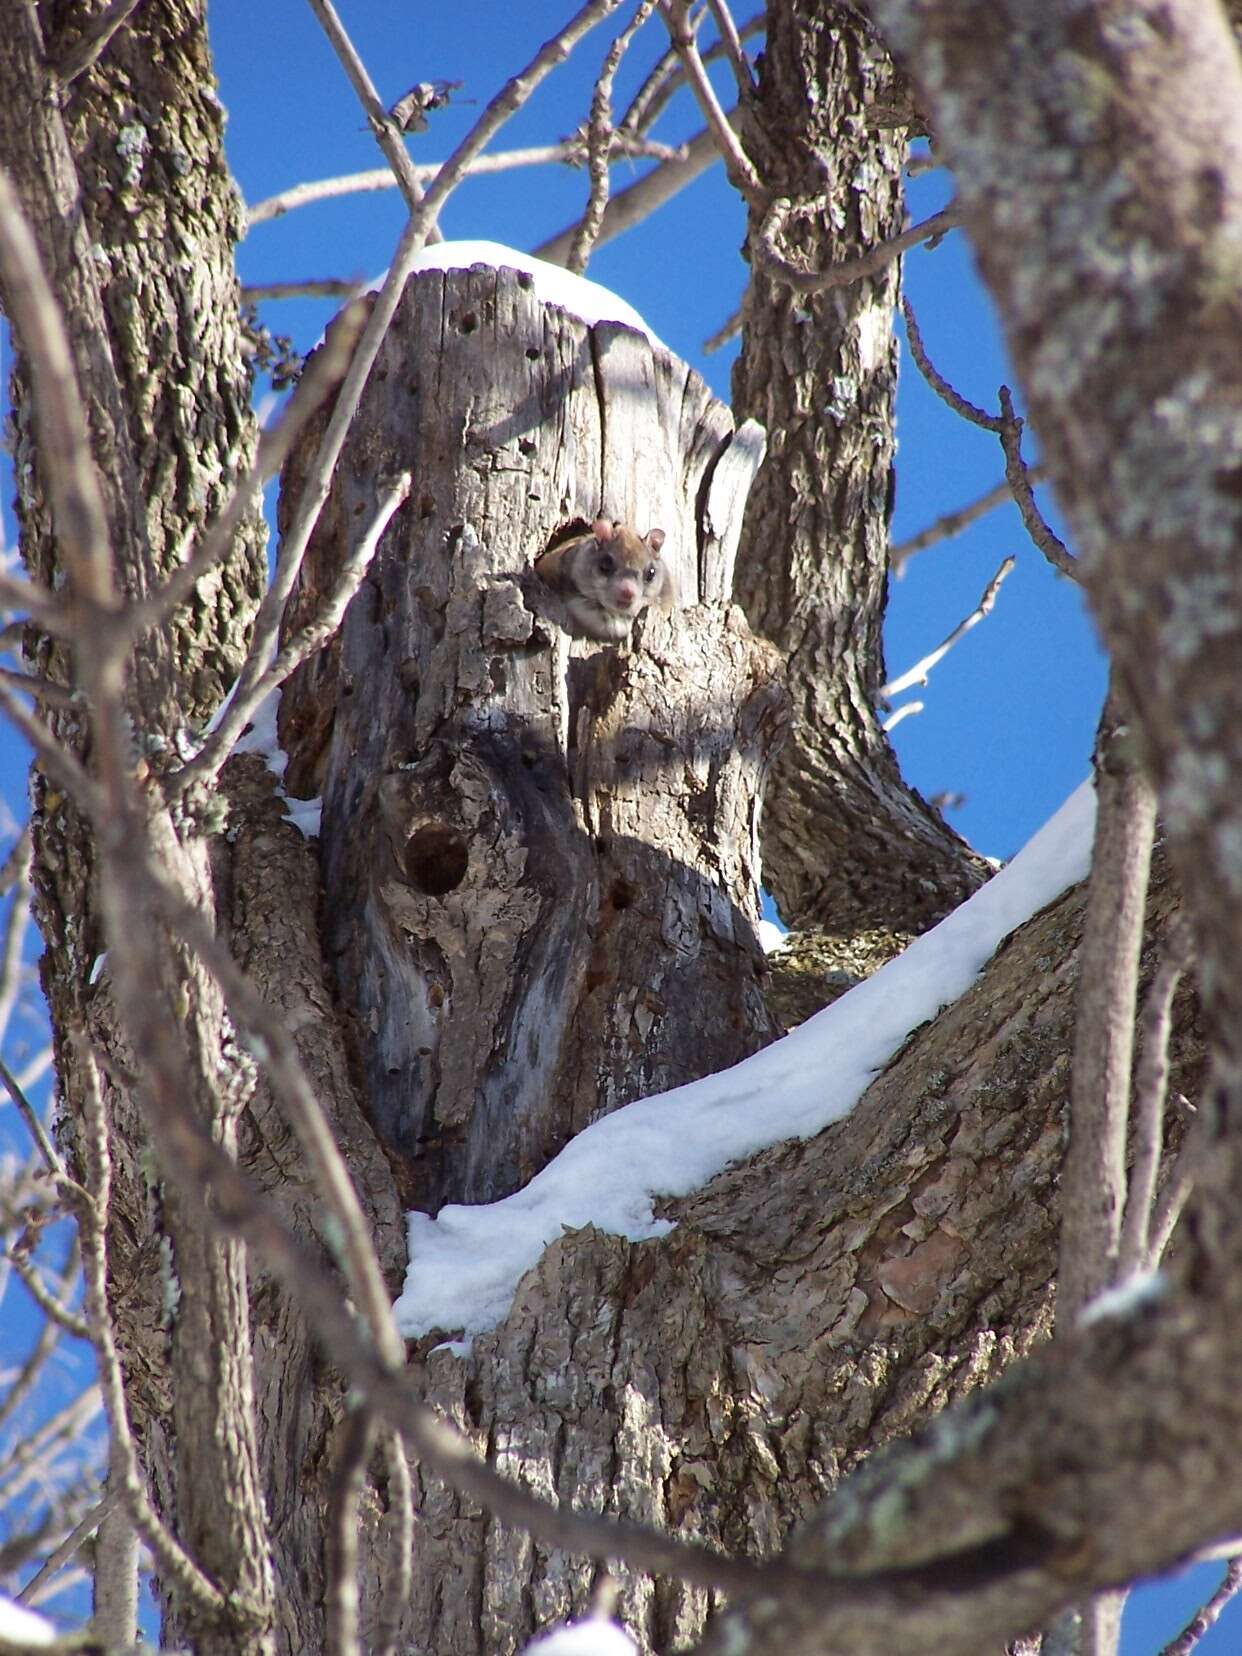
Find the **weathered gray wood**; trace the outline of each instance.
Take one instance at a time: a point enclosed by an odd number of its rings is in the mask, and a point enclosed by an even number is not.
[[[759,980],[757,820],[762,783],[786,716],[777,653],[752,637],[740,613],[721,600],[739,524],[714,521],[703,535],[697,519],[722,453],[739,517],[756,442],[750,432],[739,468],[729,413],[686,366],[622,325],[587,326],[536,299],[528,276],[479,268],[418,275],[410,284],[356,421],[300,596],[307,603],[369,520],[380,478],[409,467],[415,483],[344,623],[335,653],[287,690],[281,724],[303,787],[324,783],[323,861],[328,899],[325,933],[375,1123],[407,1175],[407,1193],[421,1205],[493,1198],[522,1184],[580,1127],[611,1108],[738,1060],[771,1038]],[[663,530],[682,609],[640,619],[631,647],[570,640],[558,623],[559,604],[530,567],[557,532],[600,516]]]

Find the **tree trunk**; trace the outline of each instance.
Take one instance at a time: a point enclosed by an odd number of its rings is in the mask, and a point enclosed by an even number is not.
[[[418,1207],[494,1199],[524,1184],[574,1133],[605,1112],[747,1056],[774,1033],[761,996],[757,828],[760,791],[786,715],[776,652],[758,642],[726,602],[745,486],[758,452],[752,433],[733,443],[729,415],[691,371],[633,331],[605,323],[592,329],[539,302],[527,276],[480,267],[413,278],[370,381],[312,550],[297,614],[313,603],[373,514],[379,480],[408,467],[415,477],[410,501],[389,529],[331,655],[289,688],[281,715],[295,779],[322,775],[326,944],[349,1020],[370,1113]],[[671,618],[646,611],[632,648],[570,640],[556,619],[564,612],[530,566],[557,533],[604,515],[645,531],[660,525],[681,601]],[[303,456],[287,476],[283,499],[296,499]]]
[[[901,263],[894,259],[873,275],[814,294],[802,294],[768,274],[758,248],[766,211],[752,209],[747,243],[752,272],[743,307],[743,347],[733,375],[737,417],[754,417],[770,432],[769,453],[752,492],[738,565],[738,593],[754,628],[786,650],[793,711],[792,736],[777,760],[764,826],[765,878],[789,926],[821,928],[839,941],[840,964],[850,965],[850,939],[877,927],[909,937],[934,924],[982,883],[990,871],[903,780],[876,713],[877,694],[884,677],[881,631],[886,600],[888,529],[892,494],[897,351],[891,328]],[[894,66],[870,25],[851,6],[796,0],[771,7],[757,95],[746,107],[743,137],[771,194],[796,204],[780,247],[784,256],[810,272],[857,257],[902,229],[905,130],[880,128],[878,110],[897,101]]]
[[[1064,1145],[1083,889],[1069,892],[1004,943],[971,992],[914,1035],[849,1116],[807,1142],[782,1144],[721,1175],[695,1196],[662,1205],[677,1226],[667,1237],[639,1244],[585,1230],[557,1241],[523,1281],[506,1322],[463,1359],[442,1348],[427,1359],[428,1395],[519,1483],[589,1509],[643,1519],[736,1556],[772,1556],[844,1476],[881,1445],[905,1436],[938,1410],[991,1380],[1050,1333],[1058,1231],[1056,1188]],[[413,1642],[448,1656],[509,1656],[541,1624],[589,1611],[595,1568],[511,1534],[432,1479],[423,1481]],[[706,1591],[621,1570],[620,1614],[644,1654],[691,1649],[703,1632],[710,1604]],[[1180,993],[1172,1088],[1193,1097],[1203,1084],[1204,1046],[1190,990]],[[1150,974],[1178,898],[1161,860],[1151,890],[1144,976]],[[863,1639],[854,1623],[854,1651],[915,1647]],[[914,1551],[887,1567],[919,1564]]]

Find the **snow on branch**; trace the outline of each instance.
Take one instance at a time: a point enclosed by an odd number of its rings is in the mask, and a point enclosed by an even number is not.
[[[420,1212],[409,1215],[410,1263],[404,1290],[395,1307],[399,1326],[409,1338],[437,1330],[460,1333],[464,1344],[503,1321],[519,1281],[564,1229],[591,1226],[635,1240],[657,1237],[674,1227],[653,1215],[655,1196],[681,1196],[699,1188],[728,1165],[785,1139],[810,1137],[845,1116],[912,1029],[967,990],[1002,938],[1088,871],[1094,813],[1093,787],[1085,782],[1011,863],[933,930],[918,938],[903,954],[791,1033],[730,1070],[629,1105],[596,1122],[579,1135],[523,1189],[493,1205],[446,1205],[434,1219]]]

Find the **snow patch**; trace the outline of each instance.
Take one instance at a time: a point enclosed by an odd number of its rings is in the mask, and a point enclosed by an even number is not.
[[[236,743],[234,752],[250,752],[258,754],[281,785],[278,791],[285,805],[287,818],[308,838],[319,836],[323,798],[297,799],[288,796],[283,785],[288,759],[278,740],[277,719],[280,691],[274,688],[263,700],[254,714],[247,731]],[[219,720],[223,706],[214,717]]]
[[[57,1634],[50,1622],[0,1594],[0,1639],[9,1645],[20,1648],[39,1649],[50,1647],[56,1642]],[[605,1648],[600,1646],[600,1656],[606,1656]],[[618,1656],[625,1656],[617,1646]],[[583,1656],[587,1654],[587,1647],[583,1646]]]
[[[700,1188],[725,1167],[787,1138],[807,1138],[845,1116],[910,1032],[966,991],[1006,935],[1089,871],[1095,811],[1094,788],[1083,784],[1012,862],[958,909],[880,970],[779,1041],[733,1068],[621,1109],[585,1129],[522,1190],[493,1205],[447,1205],[434,1219],[417,1211],[408,1215],[410,1262],[403,1292],[394,1306],[398,1325],[412,1339],[436,1329],[464,1332],[454,1351],[503,1321],[521,1277],[565,1230],[591,1226],[636,1241],[661,1236],[674,1227],[653,1214],[655,1196],[682,1196]]]
[[[758,925],[758,939],[766,955],[771,954],[784,944],[788,935],[787,931],[772,921],[761,919]]]
[[[522,1656],[636,1656],[636,1647],[628,1635],[617,1625],[603,1620],[590,1620],[566,1624],[548,1634],[540,1636],[524,1648]]]
[[[1118,1285],[1099,1293],[1082,1308],[1078,1318],[1078,1326],[1086,1326],[1107,1318],[1123,1318],[1129,1316],[1142,1307],[1161,1297],[1167,1291],[1168,1281],[1160,1271],[1137,1273]]]
[[[667,350],[638,312],[615,292],[595,282],[516,249],[486,240],[447,241],[424,248],[413,262],[412,271],[467,269],[475,265],[513,269],[533,277],[535,295],[543,304],[558,306],[590,326],[603,321],[619,322],[645,335],[655,349]]]

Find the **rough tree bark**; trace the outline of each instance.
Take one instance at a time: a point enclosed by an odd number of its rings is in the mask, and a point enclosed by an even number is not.
[[[268,998],[284,1008],[369,1212],[383,1264],[395,1276],[401,1245],[397,1181],[367,1121],[360,1094],[391,1132],[424,1130],[428,1107],[400,1115],[410,1084],[433,1081],[430,1195],[505,1187],[597,1107],[698,1070],[670,1008],[686,1005],[681,967],[668,968],[649,1007],[650,963],[689,958],[719,997],[715,1040],[742,1050],[754,1035],[749,796],[775,716],[764,653],[726,618],[723,555],[691,531],[700,483],[726,431],[705,408],[700,447],[637,476],[610,413],[626,376],[678,424],[690,389],[626,335],[546,321],[523,291],[436,278],[427,321],[414,306],[369,397],[367,436],[343,466],[318,559],[339,557],[383,467],[410,465],[405,422],[446,452],[436,488],[418,483],[335,653],[290,696],[286,727],[309,793],[324,776],[327,901],[365,904],[362,937],[341,921],[328,974],[316,920],[319,872],[254,758],[233,764],[228,831],[207,841],[199,817],[164,818],[167,870],[215,919]],[[1071,896],[1003,948],[974,992],[913,1039],[847,1123],[731,1171],[675,1210],[671,1235],[639,1246],[591,1232],[565,1236],[526,1278],[507,1322],[464,1359],[443,1350],[419,1357],[423,1390],[518,1482],[594,1509],[642,1517],[739,1551],[766,1554],[866,1452],[991,1375],[1046,1331],[1078,920]],[[111,1028],[109,974],[89,984],[100,935],[83,828],[39,780],[40,907],[54,1015],[64,1030],[86,1021],[116,1061],[112,1096],[118,1172],[111,1275],[135,1409],[164,1509],[239,1601],[215,1626],[174,1605],[168,1631],[199,1649],[322,1649],[323,1517],[342,1405],[340,1381],[280,1292],[253,1270],[251,1304],[235,1296],[240,1250],[209,1247],[144,1169],[145,1129],[122,1092],[132,1054]],[[508,1531],[433,1479],[423,1478],[408,1644],[441,1652],[507,1652],[547,1620],[587,1606],[595,1569]],[[56,189],[32,158],[21,181],[85,347],[143,345],[141,320],[172,294],[177,333],[217,366],[191,382],[186,429],[216,431],[212,388],[236,383],[237,336],[214,342],[208,324],[234,311],[184,251],[195,231],[221,269],[232,219],[197,216],[144,238],[124,214],[96,230],[108,255],[153,261],[128,288],[74,297],[74,261],[57,240]],[[404,1046],[403,1012],[434,1003],[457,1039],[471,1005],[500,1042],[522,1008],[500,1005],[472,904],[500,892],[509,970],[546,958],[537,926],[562,927],[573,954],[556,1039],[539,1048],[554,1109],[499,1141],[495,1176],[471,1170],[470,1141],[515,1079],[488,1050],[480,1086],[437,1053]],[[691,610],[644,623],[641,653],[566,650],[526,572],[554,529],[598,512],[665,519]],[[172,1023],[186,1022],[215,1126],[310,1242],[320,1207],[301,1159],[225,1027],[210,989],[184,961],[160,1002]],[[115,85],[115,107],[91,106],[118,133],[149,107],[174,126],[184,97],[217,143],[198,11],[170,0],[148,0],[73,102]],[[214,147],[172,143],[165,167],[141,171],[70,119],[84,193],[151,190],[163,202],[222,177]],[[622,1604],[645,1652],[683,1647],[702,1631],[708,1600],[698,1589],[626,1577]],[[967,1469],[944,1523],[969,1565],[992,1567],[1012,1511]],[[0,106],[5,162],[56,115],[38,49]],[[529,346],[529,401],[498,407],[479,369],[501,310]],[[1056,1581],[1020,1576],[1034,1618],[1095,1547],[1124,1558],[1123,1536],[1077,1532],[1074,1485],[1055,1515],[1065,1539]],[[476,405],[457,431],[432,419],[420,329],[443,324],[451,370]],[[160,643],[147,682],[173,682],[159,662],[238,649],[220,600],[186,608],[187,655]],[[173,487],[152,444],[145,493],[172,546],[199,519],[196,489]],[[153,388],[184,383],[186,364],[150,351],[129,387],[136,447],[152,435]],[[1054,1360],[1095,1379],[1102,1405],[1145,1351],[1124,1329],[1101,1347],[1116,1369],[1090,1370],[1080,1345]],[[380,1474],[362,1515],[363,1599],[373,1611],[386,1569]],[[27,551],[51,580],[56,550],[36,491],[24,498]],[[182,1300],[161,1323],[156,1223],[171,1235]],[[122,528],[118,562],[154,579],[153,528]],[[1183,997],[1178,1083],[1193,1095],[1201,1066],[1190,1000]],[[1165,1341],[1151,1363],[1175,1403],[1198,1371]],[[158,731],[200,712],[229,675],[221,674],[155,714]],[[568,859],[557,880],[524,847],[533,827],[555,831]],[[909,1496],[932,1504],[919,1544],[937,1540],[940,1464]],[[989,1577],[988,1628],[1012,1619],[1013,1584]],[[220,590],[250,593],[254,553],[242,546]],[[937,1633],[960,1608],[921,1590],[915,1595]],[[248,419],[235,396],[217,424],[239,444]],[[550,891],[596,933],[590,943],[550,909]],[[1150,901],[1154,932],[1166,924],[1172,897],[1158,879]],[[60,1067],[71,1122],[79,1091],[64,1047]],[[1033,1406],[1015,1460],[1049,1427]],[[864,1618],[835,1649],[874,1649]],[[879,506],[863,467],[844,492]],[[668,741],[693,755],[674,790]],[[732,907],[713,898],[720,860],[728,866]],[[647,800],[670,856],[653,861]],[[1206,1217],[1207,1238],[1228,1226],[1225,1198]],[[264,1516],[267,1553],[256,1558],[247,1528]],[[565,452],[539,447],[554,413]],[[388,1078],[379,1037],[396,1045],[398,1078]],[[1211,1425],[1169,1408],[1188,1438]],[[724,680],[700,675],[709,639]],[[243,1481],[257,1455],[263,1507]],[[95,410],[111,406],[80,361]],[[918,1572],[924,1553],[879,1558]],[[376,961],[401,988],[380,997]],[[143,125],[155,158],[167,126]],[[1205,1465],[1221,1445],[1191,1441]],[[1208,1519],[1229,1504],[1222,1478]]]
[[[371,1113],[418,1207],[493,1199],[523,1184],[577,1131],[607,1110],[747,1056],[774,1033],[761,994],[757,828],[761,790],[786,714],[776,652],[754,640],[727,595],[746,487],[762,446],[752,430],[733,443],[731,418],[693,372],[628,328],[583,325],[538,301],[528,276],[482,268],[420,275],[411,280],[352,430],[294,619],[334,574],[373,510],[378,480],[408,466],[415,484],[329,654],[286,693],[282,721],[298,777],[323,769],[324,929]],[[635,649],[568,641],[556,602],[529,567],[554,536],[603,516],[664,532],[680,601],[672,619],[647,610]],[[285,498],[297,499],[297,462],[286,476]]]
[[[104,63],[63,90],[55,87],[55,62],[78,34],[74,7],[13,7],[5,38],[1,150],[40,238],[46,270],[65,307],[107,504],[115,580],[126,597],[139,597],[180,560],[182,541],[217,511],[253,438],[229,244],[238,227],[237,197],[221,158],[221,123],[198,8],[170,0],[145,8],[140,25],[118,36]],[[203,1566],[236,1596],[242,1626],[263,1629],[270,1612],[271,1575],[258,1493],[244,1259],[240,1247],[213,1237],[182,1212],[177,1192],[154,1187],[144,1164],[142,1131],[118,1088],[112,1102],[120,1120],[111,1242],[118,1258],[118,1313],[130,1371],[150,1406],[139,1425],[162,1498]],[[82,1086],[66,1036],[89,1024],[106,992],[90,987],[94,962],[105,945],[94,846],[74,806],[35,772],[36,912],[48,948],[42,969],[56,1036],[67,1145],[72,1151]],[[153,761],[187,720],[205,716],[235,672],[262,581],[262,530],[252,517],[228,565],[201,585],[195,603],[148,637],[135,668],[131,706]],[[241,1095],[217,993],[190,962],[168,954],[161,981],[147,985],[201,1056],[196,1107],[225,1144],[233,1142]],[[64,579],[20,365],[14,380],[23,554],[32,570],[53,587]],[[168,878],[195,904],[207,901],[206,848],[193,822],[161,825]],[[185,1312],[168,1330],[162,1320],[158,1232],[166,1237]],[[27,657],[53,680],[73,683],[76,670],[63,649],[31,635]],[[89,753],[89,733],[77,712],[56,717],[53,727],[70,748]],[[228,1648],[236,1629],[202,1625],[182,1606],[204,1649]],[[114,1036],[107,1049],[126,1057]]]
[[[851,962],[850,938],[878,927],[898,935],[896,946],[940,919],[980,884],[990,871],[903,780],[877,715],[877,693],[885,675],[881,631],[886,600],[888,528],[892,497],[897,349],[892,329],[901,263],[894,259],[873,275],[811,295],[798,292],[768,273],[759,246],[768,210],[752,207],[747,240],[752,272],[743,307],[743,347],[734,371],[734,406],[770,431],[769,453],[751,495],[738,565],[738,594],[754,627],[786,650],[794,716],[791,737],[776,764],[764,825],[765,878],[789,926],[814,926],[836,940],[840,963]],[[794,204],[776,247],[786,259],[811,273],[859,256],[902,229],[906,130],[880,124],[902,90],[886,49],[853,6],[794,0],[770,8],[757,95],[743,104],[742,136],[770,194]]]

